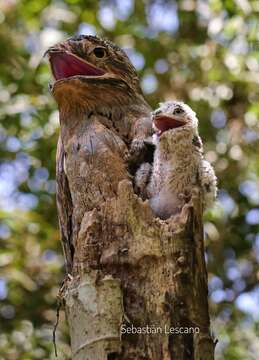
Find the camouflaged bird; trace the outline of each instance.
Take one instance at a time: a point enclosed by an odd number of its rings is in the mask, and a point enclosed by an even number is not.
[[[198,120],[195,114],[189,106],[181,102],[175,101],[170,101],[159,104],[161,105],[153,114],[153,125],[155,132],[153,136],[153,141],[156,148],[154,156],[154,162],[151,177],[146,189],[147,196],[151,207],[156,215],[162,219],[166,219],[180,212],[184,204],[190,200],[194,187],[198,186],[202,189],[203,202],[205,208],[210,206],[216,198],[217,190],[217,180],[213,169],[209,162],[204,159],[203,154],[203,145],[198,133]],[[148,177],[151,170],[149,164],[143,163],[137,172],[135,180],[137,187],[141,188]]]
[[[130,179],[129,168],[130,159],[140,158],[144,152],[144,140],[152,131],[151,112],[141,93],[138,77],[134,68],[125,52],[111,42],[94,36],[83,36],[73,37],[50,48],[47,52],[55,82],[49,87],[58,105],[61,129],[57,152],[57,202],[62,239],[68,273],[72,270],[74,246],[76,242],[84,214],[95,209],[99,209],[101,204],[112,197],[116,196],[118,183],[124,179]]]

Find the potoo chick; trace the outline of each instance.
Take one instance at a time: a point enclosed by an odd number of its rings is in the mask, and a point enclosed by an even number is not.
[[[153,126],[155,133],[153,136],[153,142],[156,147],[152,172],[146,191],[150,205],[156,215],[162,219],[166,219],[175,214],[179,213],[185,203],[191,198],[192,190],[195,186],[199,186],[202,190],[203,202],[205,208],[209,207],[216,198],[217,190],[217,180],[213,169],[210,163],[203,158],[203,145],[198,133],[198,120],[193,110],[187,105],[182,102],[174,101],[168,101],[160,104],[159,108],[153,113]],[[149,169],[147,164],[143,164],[140,168],[136,177],[139,177],[140,172],[148,174]]]

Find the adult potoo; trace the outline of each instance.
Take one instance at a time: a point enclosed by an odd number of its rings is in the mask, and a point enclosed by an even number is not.
[[[215,199],[217,191],[217,180],[213,169],[209,162],[204,159],[203,154],[203,145],[198,133],[198,120],[195,114],[189,106],[181,102],[175,101],[169,101],[161,104],[159,108],[153,113],[153,125],[155,132],[153,136],[153,141],[156,148],[154,155],[154,162],[151,177],[146,189],[147,196],[151,207],[156,215],[162,219],[166,219],[180,212],[185,202],[190,200],[193,188],[196,186],[200,187],[203,198],[203,203],[205,208],[210,206]],[[145,163],[140,166],[135,178],[136,184],[140,189],[144,182],[143,178],[147,177],[150,170],[149,165]]]
[[[83,216],[87,211],[98,210],[101,204],[112,197],[116,196],[118,183],[124,179],[130,178],[128,171],[129,160],[141,154],[144,144],[144,140],[151,132],[152,126],[150,110],[141,93],[138,77],[134,68],[124,51],[109,41],[101,39],[95,36],[82,36],[71,38],[50,48],[47,53],[55,81],[50,88],[59,108],[61,130],[57,153],[57,202],[63,247],[67,266],[67,272],[71,272],[73,261],[73,253]]]

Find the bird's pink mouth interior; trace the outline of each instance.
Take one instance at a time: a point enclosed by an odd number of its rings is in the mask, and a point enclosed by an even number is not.
[[[50,63],[55,80],[58,80],[71,77],[76,75],[95,76],[99,76],[104,75],[105,71],[102,70],[72,54],[67,52],[54,51],[49,54]]]
[[[154,117],[153,121],[155,126],[158,130],[158,134],[160,135],[166,131],[172,129],[180,127],[186,124],[185,123],[183,120],[179,120],[173,117],[168,116],[164,115],[162,115]]]

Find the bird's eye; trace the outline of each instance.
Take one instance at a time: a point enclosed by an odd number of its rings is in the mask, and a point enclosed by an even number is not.
[[[94,55],[99,58],[103,58],[105,54],[105,52],[104,48],[100,47],[96,47],[93,52],[94,52]]]
[[[174,114],[178,114],[178,115],[183,113],[184,112],[183,109],[179,108],[177,108],[174,110]]]

